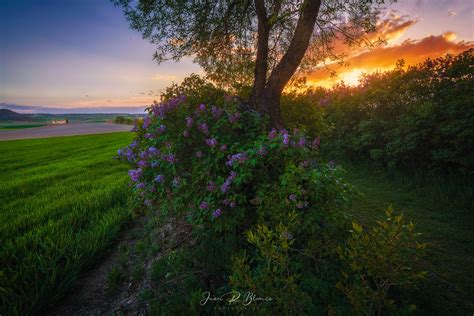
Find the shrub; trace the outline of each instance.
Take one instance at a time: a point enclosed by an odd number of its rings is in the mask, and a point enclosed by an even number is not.
[[[326,94],[330,101],[326,108],[325,117],[328,124],[335,126],[325,144],[328,151],[341,153],[347,159],[368,159],[390,167],[401,167],[413,171],[417,169],[434,169],[444,172],[474,172],[473,147],[474,149],[474,109],[472,105],[474,98],[474,79],[471,67],[473,63],[474,50],[470,49],[456,56],[448,55],[434,60],[429,59],[418,65],[404,68],[402,63],[394,70],[365,76],[358,87],[337,86]]]
[[[220,90],[197,77],[193,77],[180,86],[176,85],[167,90],[162,102],[149,108],[149,115],[136,129],[137,137],[130,146],[119,151],[120,157],[129,161],[134,168],[129,172],[138,201],[150,209],[159,211],[163,216],[185,219],[191,228],[192,244],[182,245],[178,250],[156,262],[153,272],[154,286],[158,287],[152,308],[156,313],[180,313],[186,310],[220,314],[209,305],[201,306],[202,293],[206,291],[218,296],[228,293],[242,293],[240,304],[245,307],[244,293],[271,297],[271,301],[251,301],[262,310],[292,313],[326,310],[330,304],[349,310],[349,306],[340,296],[340,291],[334,286],[340,278],[341,261],[336,251],[338,245],[343,245],[348,232],[347,209],[349,187],[341,180],[339,167],[318,161],[319,138],[310,139],[300,130],[267,130],[265,118]],[[291,295],[298,295],[302,300],[294,304]]]
[[[375,227],[368,231],[364,231],[362,227],[356,223],[352,224],[353,228],[350,236],[343,247],[339,246],[337,252],[344,265],[342,272],[342,279],[336,286],[344,293],[357,313],[364,314],[370,314],[375,313],[379,315],[384,311],[395,312],[395,302],[390,296],[390,292],[394,287],[403,288],[408,288],[414,285],[420,279],[425,278],[425,273],[411,270],[410,265],[418,260],[419,252],[426,245],[417,241],[417,236],[414,232],[414,227],[413,223],[405,224],[401,215],[394,216],[391,207],[386,212],[386,221],[379,221]],[[411,311],[415,310],[415,305],[405,305],[397,308]]]

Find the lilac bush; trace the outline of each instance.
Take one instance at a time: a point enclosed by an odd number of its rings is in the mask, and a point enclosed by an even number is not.
[[[300,129],[269,129],[265,118],[255,111],[248,110],[230,97],[222,94],[214,98],[168,93],[164,101],[149,108],[147,117],[133,129],[138,133],[131,145],[118,151],[119,157],[130,163],[131,188],[141,208],[148,208],[166,216],[182,218],[191,224],[194,243],[190,248],[189,263],[181,262],[184,274],[189,275],[190,265],[209,278],[182,293],[199,293],[198,289],[207,288],[209,279],[216,282],[212,291],[225,293],[230,289],[245,291],[254,288],[275,298],[275,302],[291,302],[298,296],[300,306],[273,306],[272,310],[294,314],[304,304],[304,311],[317,310],[324,311],[328,304],[342,304],[341,291],[334,286],[341,277],[340,269],[341,265],[336,252],[344,243],[349,230],[347,209],[349,188],[340,177],[340,168],[334,162],[322,163],[318,157],[320,137],[310,138]],[[340,308],[334,311],[340,314],[350,314],[349,309]]]
[[[151,106],[141,126],[136,126],[137,137],[131,145],[118,151],[119,156],[130,162],[134,168],[129,172],[131,180],[137,184],[132,188],[145,206],[184,216],[195,223],[208,224],[218,230],[238,226],[240,221],[256,207],[249,202],[271,183],[276,181],[292,166],[306,173],[314,173],[316,169],[309,169],[310,161],[316,158],[319,140],[308,139],[302,132],[296,129],[291,131],[273,129],[266,133],[265,123],[257,112],[243,111],[237,103],[223,101],[217,104],[194,103],[181,94],[164,102]],[[287,205],[298,211],[310,208],[311,199],[303,194],[310,191],[302,188],[294,188],[301,191],[288,194],[292,203]],[[325,203],[320,203],[318,207],[323,207]]]

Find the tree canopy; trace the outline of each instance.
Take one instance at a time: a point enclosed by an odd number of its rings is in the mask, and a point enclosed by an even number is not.
[[[370,43],[364,35],[375,30],[378,15],[389,0],[302,0],[298,1],[284,0],[222,0],[218,1],[206,0],[197,1],[183,0],[113,0],[115,4],[121,6],[133,29],[141,32],[143,36],[157,47],[154,58],[159,63],[166,60],[179,60],[184,57],[191,56],[201,65],[210,79],[224,87],[238,89],[244,86],[252,86],[249,102],[257,109],[270,116],[270,120],[273,125],[282,125],[279,103],[283,89],[294,75],[311,70],[328,60],[341,59],[341,54],[334,49],[335,44],[357,45]]]

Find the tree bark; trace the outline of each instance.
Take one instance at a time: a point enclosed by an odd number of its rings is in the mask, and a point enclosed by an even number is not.
[[[282,127],[283,125],[280,108],[280,101],[283,90],[286,85],[296,71],[304,56],[309,44],[314,28],[321,4],[321,0],[307,0],[303,3],[302,12],[298,20],[292,40],[286,52],[278,64],[272,72],[261,96],[258,108],[263,113],[268,115],[270,119],[270,125],[274,127]],[[267,41],[267,54],[268,52],[268,39]]]
[[[260,110],[261,98],[266,85],[268,66],[268,56],[270,27],[268,24],[268,19],[265,6],[263,0],[255,0],[255,4],[258,21],[258,29],[257,52],[254,74],[254,82],[249,101],[250,103],[255,109]]]

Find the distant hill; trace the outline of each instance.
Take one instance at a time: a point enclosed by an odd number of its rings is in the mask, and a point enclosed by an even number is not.
[[[49,124],[54,120],[62,120],[67,119],[70,123],[81,122],[87,122],[91,123],[96,122],[111,122],[115,121],[117,116],[127,119],[131,121],[137,118],[143,118],[146,114],[134,114],[112,113],[98,113],[76,114],[46,114],[18,113],[9,109],[0,109],[0,122],[6,122],[19,121],[26,122],[45,123]]]
[[[0,121],[29,121],[30,119],[28,115],[24,115],[13,111],[8,109],[0,109]]]

